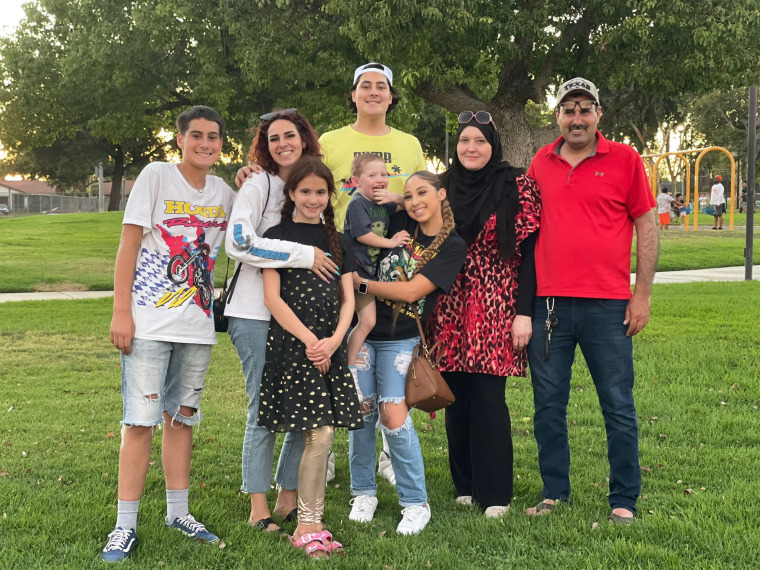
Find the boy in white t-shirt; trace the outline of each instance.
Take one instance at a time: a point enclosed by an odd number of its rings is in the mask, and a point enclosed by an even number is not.
[[[188,513],[188,494],[192,444],[192,427],[201,421],[200,398],[213,344],[217,344],[212,315],[214,266],[226,231],[228,214],[234,201],[234,192],[219,178],[207,173],[219,157],[223,142],[225,123],[221,116],[210,107],[198,106],[186,110],[177,118],[177,142],[182,152],[182,163],[151,163],[138,176],[126,207],[114,278],[114,307],[109,340],[121,351],[123,412],[119,467],[117,524],[100,556],[104,561],[115,562],[128,558],[137,542],[137,512],[149,465],[152,439],[156,426],[165,422],[162,439],[162,459],[166,482],[167,507],[166,528],[174,528],[197,541],[214,542],[219,539]]]

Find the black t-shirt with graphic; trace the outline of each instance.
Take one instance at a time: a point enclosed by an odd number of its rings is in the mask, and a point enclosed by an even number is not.
[[[448,292],[455,280],[465,260],[467,248],[466,243],[453,229],[437,252],[419,272],[438,287],[435,291],[418,301],[418,311],[424,322],[432,310],[439,294]],[[409,280],[417,262],[436,236],[426,236],[420,229],[416,237],[411,243],[388,250],[383,250],[378,265],[378,281],[397,281],[400,275],[399,271],[403,270]],[[412,338],[419,335],[411,305],[405,304],[393,327],[395,302],[378,297],[376,301],[377,312],[376,325],[367,338],[380,341]],[[388,233],[392,235],[399,231],[405,230],[413,237],[418,224],[403,211],[392,216]]]

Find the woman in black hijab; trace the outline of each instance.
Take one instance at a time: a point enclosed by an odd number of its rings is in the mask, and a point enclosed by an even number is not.
[[[439,366],[457,401],[446,410],[446,424],[451,472],[459,504],[478,504],[488,517],[501,517],[507,512],[513,493],[513,467],[510,417],[505,398],[506,376],[526,376],[527,364],[524,349],[531,336],[532,303],[535,292],[535,270],[533,254],[540,216],[540,200],[537,186],[531,179],[502,159],[501,141],[489,113],[466,111],[460,114],[456,156],[451,167],[443,177],[458,232],[468,245],[466,261],[449,293],[440,297],[429,324],[441,355]]]

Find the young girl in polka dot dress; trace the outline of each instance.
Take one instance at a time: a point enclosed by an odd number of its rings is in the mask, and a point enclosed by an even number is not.
[[[353,378],[348,368],[344,338],[351,321],[354,308],[352,273],[356,269],[350,242],[336,231],[330,198],[336,193],[333,178],[328,168],[316,157],[303,157],[292,169],[285,184],[285,201],[280,224],[268,230],[263,237],[311,245],[330,252],[341,273],[339,280],[324,281],[311,271],[300,269],[264,269],[263,276],[265,304],[272,314],[267,343],[266,362],[262,379],[258,424],[272,432],[299,431],[303,433],[305,448],[298,473],[298,525],[293,536],[293,545],[304,549],[310,557],[324,557],[343,548],[322,526],[328,455],[334,441],[334,427],[361,428],[363,423]]]

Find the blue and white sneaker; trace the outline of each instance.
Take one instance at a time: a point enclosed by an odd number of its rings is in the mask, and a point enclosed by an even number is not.
[[[117,562],[128,559],[137,543],[137,535],[135,529],[122,529],[117,527],[113,532],[108,535],[108,541],[101,554],[101,560],[108,562]]]
[[[175,528],[177,529],[186,535],[200,542],[213,543],[219,540],[219,537],[208,531],[204,525],[195,520],[195,518],[189,514],[187,516],[177,518],[170,524],[166,524],[166,528]]]

